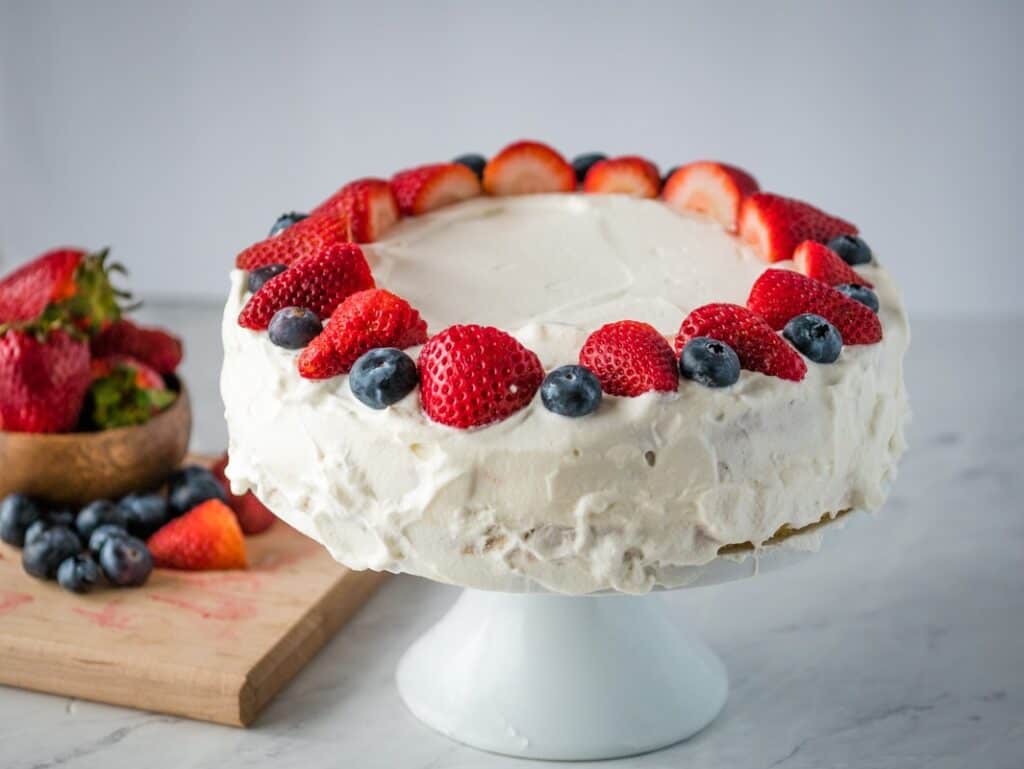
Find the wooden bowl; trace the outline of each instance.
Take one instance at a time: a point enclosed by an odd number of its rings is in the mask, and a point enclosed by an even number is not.
[[[38,434],[0,432],[0,499],[15,491],[55,503],[80,506],[97,499],[117,499],[130,492],[148,490],[160,485],[181,462],[186,453],[190,437],[192,416],[188,392],[183,383],[178,386],[179,396],[169,408],[143,425],[90,433]]]

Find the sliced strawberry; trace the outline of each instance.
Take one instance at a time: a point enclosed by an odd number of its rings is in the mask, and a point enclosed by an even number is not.
[[[311,215],[333,216],[346,222],[348,226],[348,241],[360,243],[369,243],[378,240],[399,221],[400,215],[397,201],[390,185],[385,179],[367,178],[354,181],[346,185],[316,208]]]
[[[0,431],[40,433],[67,432],[76,426],[91,379],[89,349],[87,343],[60,329],[47,332],[12,329],[0,333]]]
[[[654,164],[644,158],[637,156],[624,156],[597,161],[588,171],[583,182],[583,191],[592,194],[625,194],[639,197],[652,198],[657,196],[660,188],[660,176]]]
[[[381,347],[407,348],[427,342],[427,327],[417,311],[405,300],[383,289],[371,289],[352,294],[339,305],[327,322],[322,333],[305,348],[298,358],[298,369],[301,376],[311,379],[324,379],[347,373],[358,358],[371,349]]]
[[[141,361],[162,374],[173,374],[183,359],[183,347],[180,339],[163,329],[140,326],[127,319],[122,319],[113,323],[103,330],[91,341],[91,350],[94,357],[101,357],[119,354],[130,356]]]
[[[841,234],[855,234],[859,231],[855,225],[826,213],[804,202],[768,193],[754,193],[743,201],[740,211],[739,231],[742,240],[751,245],[766,262],[774,262],[791,258],[798,244],[806,240],[824,243]]]
[[[202,503],[180,517],[173,519],[155,532],[146,542],[156,566],[160,567],[187,570],[213,570],[244,569],[248,565],[243,534],[233,511],[219,499],[212,499]]]
[[[310,216],[290,226],[279,234],[259,242],[242,251],[236,259],[236,268],[250,271],[272,264],[290,265],[302,259],[320,254],[335,243],[349,242],[350,227],[346,218],[330,214],[324,214],[316,216]]]
[[[543,193],[572,192],[577,188],[574,169],[556,150],[542,143],[530,141],[521,141],[509,145],[490,160],[484,170],[483,183],[484,189],[488,194],[498,196]]]
[[[295,262],[290,268],[267,281],[248,301],[239,316],[239,324],[246,328],[264,331],[277,311],[286,307],[300,307],[310,310],[320,318],[327,318],[347,296],[359,291],[374,287],[374,282],[364,254],[357,244],[350,243],[335,243],[321,252]]]
[[[870,344],[881,341],[883,334],[879,318],[871,309],[821,282],[789,270],[771,269],[765,271],[754,283],[747,302],[748,308],[762,317],[773,329],[782,329],[791,318],[804,313],[812,313],[822,316],[838,329],[845,345]]]
[[[793,259],[798,270],[804,275],[832,286],[847,284],[859,285],[871,288],[872,284],[860,275],[837,254],[826,246],[816,242],[808,240],[800,244],[794,252]]]
[[[504,419],[523,408],[532,400],[544,377],[543,369],[537,356],[508,334],[496,328],[473,325],[456,325],[448,328],[429,340],[419,355],[422,406],[429,418],[442,424],[462,429],[480,427]]]
[[[401,212],[406,215],[419,215],[482,194],[482,190],[479,178],[471,169],[461,163],[440,163],[422,166],[397,173],[392,179],[391,184],[398,201]]]
[[[650,324],[627,320],[604,325],[590,335],[581,349],[579,363],[593,372],[598,378],[605,393],[621,396],[637,396],[650,391],[675,392],[678,384],[677,358],[668,342]]]
[[[225,474],[225,469],[228,463],[228,454],[225,452],[210,469],[213,474],[223,487],[227,496],[229,505],[235,514],[242,532],[247,535],[253,535],[261,533],[270,527],[277,518],[252,492],[247,492],[241,496],[233,494]]]
[[[806,374],[806,364],[800,355],[759,316],[742,306],[722,303],[704,305],[692,311],[683,322],[675,341],[675,349],[680,354],[689,340],[696,337],[709,337],[728,344],[737,354],[744,369],[754,371],[792,381],[801,381]]]
[[[709,215],[730,232],[736,231],[742,201],[748,196],[758,191],[759,187],[753,176],[734,166],[711,161],[700,161],[685,165],[673,172],[665,184],[662,195],[667,205],[679,211],[690,211]]]

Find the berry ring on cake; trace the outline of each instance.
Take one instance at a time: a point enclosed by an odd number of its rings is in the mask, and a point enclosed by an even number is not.
[[[754,548],[854,509],[879,508],[903,450],[908,406],[902,371],[909,330],[899,290],[852,223],[799,200],[763,191],[752,175],[722,162],[689,162],[665,175],[644,157],[584,155],[570,163],[547,145],[523,140],[487,160],[476,155],[347,184],[308,214],[284,215],[269,236],[239,253],[224,314],[222,391],[230,435],[229,476],[236,491],[251,490],[279,516],[322,543],[348,567],[405,572],[474,588],[585,593],[609,589],[635,593],[682,584],[692,569],[736,549]]]

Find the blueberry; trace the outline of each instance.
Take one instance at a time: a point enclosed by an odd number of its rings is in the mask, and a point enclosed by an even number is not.
[[[126,523],[126,516],[124,511],[112,502],[105,500],[98,500],[91,503],[79,511],[76,520],[76,529],[83,541],[87,542],[95,529],[102,524],[114,524],[123,527]]]
[[[295,350],[304,348],[323,331],[323,327],[321,321],[313,312],[305,308],[293,307],[287,307],[278,311],[271,320],[268,328],[270,341],[274,344],[285,349]]]
[[[594,164],[608,157],[600,153],[586,153],[577,156],[572,160],[571,164],[575,172],[577,181],[582,183],[587,173]]]
[[[365,405],[374,409],[383,409],[401,400],[416,387],[419,378],[415,362],[405,353],[395,348],[378,348],[369,351],[357,359],[350,372],[349,385],[356,398]]]
[[[843,284],[835,286],[836,290],[866,306],[876,313],[878,312],[880,307],[878,298],[874,291],[866,287],[855,284]]]
[[[857,235],[838,235],[826,244],[846,262],[851,265],[861,265],[871,263],[873,258],[872,251],[866,242]]]
[[[114,585],[126,587],[140,586],[146,581],[153,569],[152,557],[144,542],[132,536],[126,537],[111,537],[102,546],[99,557],[99,564],[106,578]]]
[[[74,529],[76,516],[73,512],[67,509],[53,509],[46,513],[45,517],[48,523],[52,526],[65,526]]]
[[[289,212],[278,217],[271,229],[268,237],[272,237],[282,232],[298,222],[304,220],[308,215],[303,213],[293,212]]]
[[[160,494],[137,494],[133,493],[125,497],[118,503],[124,515],[125,527],[132,535],[146,538],[162,526],[168,519],[167,503]]]
[[[26,546],[37,538],[45,531],[51,527],[51,525],[46,519],[39,519],[30,525],[25,534],[24,542]]]
[[[79,553],[82,549],[80,540],[70,528],[63,526],[55,526],[47,529],[33,539],[31,543],[25,546],[22,555],[23,568],[28,574],[41,579],[53,578],[59,565],[66,559]]]
[[[0,503],[0,539],[7,543],[16,547],[24,546],[26,531],[31,525],[41,519],[42,514],[35,502],[25,495],[16,493],[8,496]]]
[[[478,178],[482,178],[487,162],[486,158],[479,154],[473,153],[464,154],[454,158],[453,162],[466,166],[476,174]]]
[[[783,335],[807,358],[818,363],[833,363],[839,356],[843,342],[839,331],[823,317],[810,313],[799,315],[791,319],[784,328]]]
[[[598,408],[602,399],[602,392],[599,380],[589,369],[578,365],[565,365],[554,370],[545,377],[540,390],[542,402],[549,411],[566,417],[581,417],[591,413]]]
[[[739,359],[732,347],[721,341],[707,337],[694,337],[687,342],[681,354],[679,366],[682,376],[707,387],[717,388],[730,386],[738,381],[741,367]]]
[[[248,289],[251,293],[255,293],[267,282],[272,278],[282,273],[287,269],[287,265],[277,264],[271,264],[256,269],[249,272],[247,280],[248,285]]]
[[[113,524],[102,524],[93,531],[88,541],[88,549],[94,556],[98,557],[100,551],[108,539],[116,537],[124,538],[130,536],[124,527]]]
[[[56,575],[58,583],[64,588],[74,593],[86,593],[100,580],[100,570],[92,556],[87,553],[66,558],[59,566]]]
[[[170,480],[167,503],[171,516],[178,516],[211,499],[218,499],[227,504],[228,499],[223,486],[208,469],[197,466],[190,466],[174,474]]]

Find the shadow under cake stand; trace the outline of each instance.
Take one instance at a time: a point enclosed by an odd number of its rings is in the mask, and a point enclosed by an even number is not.
[[[588,596],[567,596],[543,592],[505,593],[466,589],[446,615],[406,650],[395,674],[400,695],[411,712],[428,726],[457,741],[487,751],[524,758],[562,760],[598,760],[634,755],[666,747],[696,734],[710,724],[722,710],[729,692],[726,668],[712,650],[668,612],[658,591],[638,596],[609,592]],[[689,572],[685,588],[711,585],[740,579],[796,563],[817,551],[825,534],[866,517],[864,512],[852,512],[785,536],[757,550],[739,548]]]

